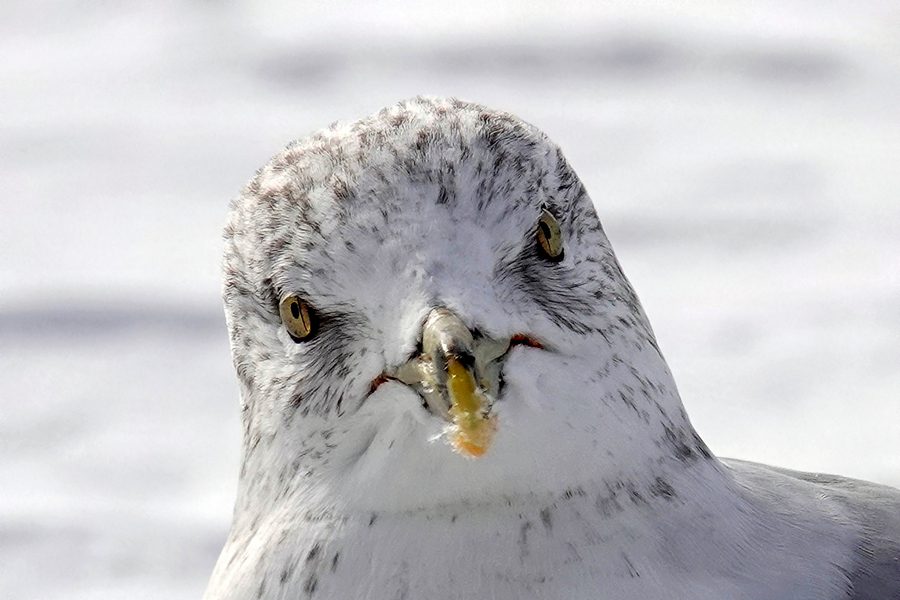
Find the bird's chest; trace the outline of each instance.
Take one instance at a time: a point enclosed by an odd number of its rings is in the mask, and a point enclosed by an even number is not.
[[[262,597],[384,600],[398,598],[427,598],[433,600],[492,598],[498,600],[636,598],[678,598],[673,590],[687,590],[677,574],[658,570],[658,545],[639,524],[628,526],[605,524],[586,503],[584,507],[548,505],[519,508],[506,507],[480,511],[464,510],[406,514],[371,514],[330,524],[311,523],[274,536],[264,564],[257,567],[266,574]],[[726,597],[728,591],[711,584],[707,590],[691,590],[684,598]]]

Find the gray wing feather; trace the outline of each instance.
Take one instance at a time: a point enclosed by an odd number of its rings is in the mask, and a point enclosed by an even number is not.
[[[886,486],[841,477],[800,473],[790,473],[796,477],[821,485],[823,492],[842,504],[848,512],[860,526],[860,535],[855,551],[855,567],[849,574],[851,600],[900,600],[900,491]]]
[[[853,549],[854,557],[851,569],[845,573],[849,582],[847,599],[852,600],[900,600],[900,490],[886,486],[832,475],[807,473],[729,459],[724,463],[737,471],[766,470],[819,486],[821,493],[843,506],[857,530],[856,545]]]

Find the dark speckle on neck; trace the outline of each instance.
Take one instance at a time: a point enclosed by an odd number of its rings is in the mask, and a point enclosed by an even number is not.
[[[552,511],[550,507],[547,507],[540,510],[540,520],[544,527],[548,532],[552,530]]]

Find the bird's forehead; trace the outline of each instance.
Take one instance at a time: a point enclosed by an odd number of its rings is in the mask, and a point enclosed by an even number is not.
[[[287,287],[296,287],[307,293],[353,303],[360,308],[366,306],[381,311],[388,305],[400,307],[411,297],[434,298],[445,296],[450,288],[461,294],[472,285],[479,287],[491,279],[496,264],[504,249],[522,242],[523,232],[538,213],[520,226],[521,217],[512,212],[497,214],[488,210],[474,211],[469,206],[445,205],[421,197],[421,189],[410,188],[404,191],[406,198],[388,198],[387,202],[372,198],[360,198],[352,209],[343,211],[331,202],[320,213],[316,228],[302,227],[295,233],[281,273]]]

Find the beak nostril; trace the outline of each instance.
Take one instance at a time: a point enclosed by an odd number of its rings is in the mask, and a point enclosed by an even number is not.
[[[455,348],[442,348],[440,352],[433,357],[440,372],[447,373],[448,361],[451,358],[467,369],[473,370],[476,369],[476,359],[474,355],[467,350]]]

